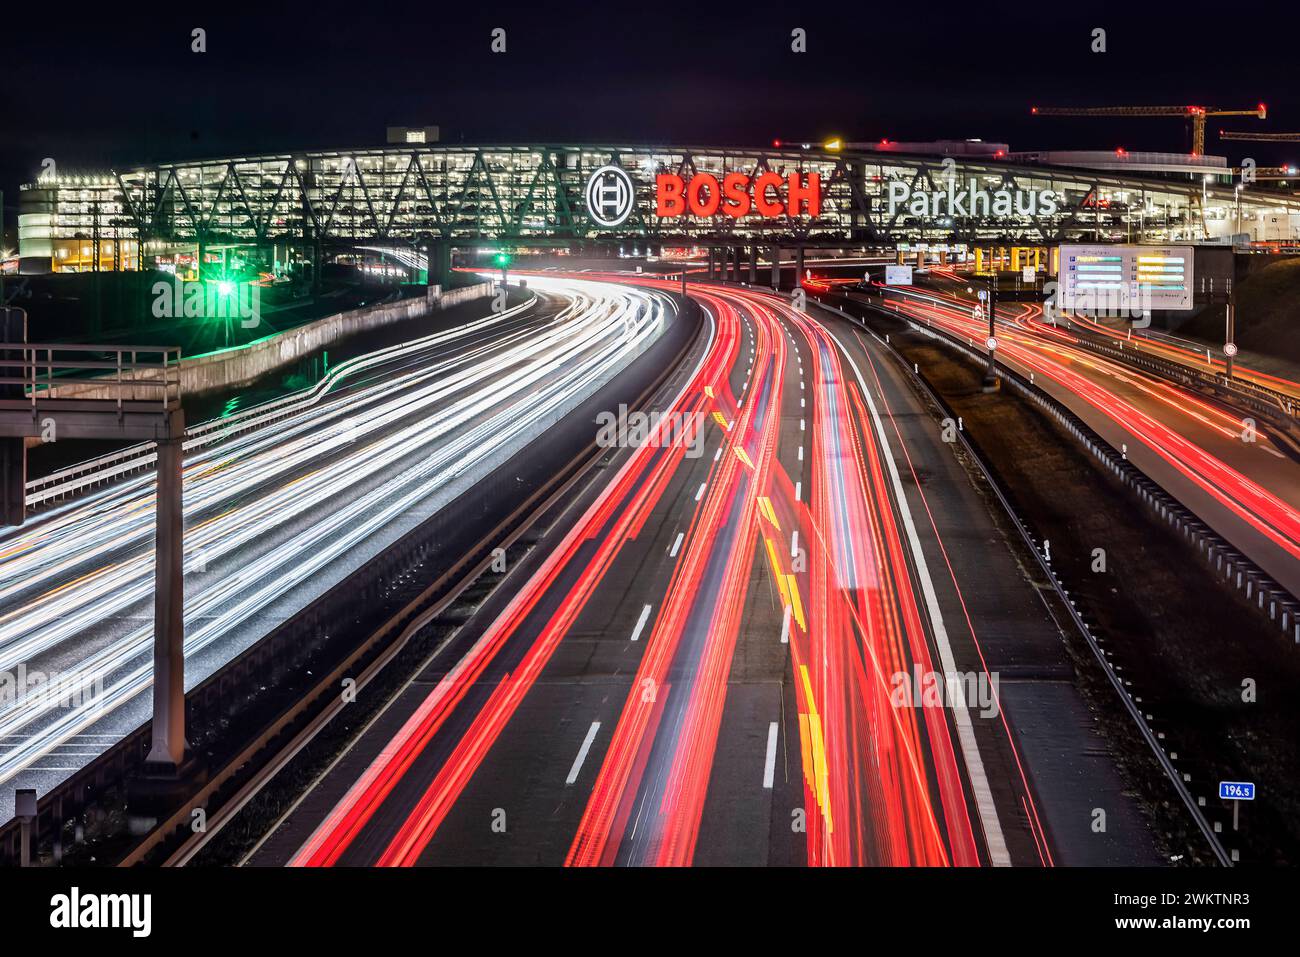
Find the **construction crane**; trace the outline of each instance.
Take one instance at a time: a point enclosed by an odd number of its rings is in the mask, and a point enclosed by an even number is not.
[[[1264,120],[1267,114],[1266,107],[1262,102],[1255,109],[1241,110],[1225,110],[1200,106],[1129,106],[1107,107],[1032,107],[1032,115],[1049,116],[1092,116],[1107,117],[1178,116],[1192,119],[1193,141],[1192,155],[1199,156],[1204,154],[1206,117],[1211,116],[1253,116]]]

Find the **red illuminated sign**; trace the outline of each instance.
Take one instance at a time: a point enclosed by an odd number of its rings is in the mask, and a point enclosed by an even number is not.
[[[737,172],[726,173],[721,183],[710,173],[696,173],[688,180],[677,174],[659,174],[656,179],[656,215],[661,218],[673,218],[689,214],[696,217],[710,217],[721,213],[737,219],[749,215],[772,218],[784,215],[817,217],[820,213],[820,176],[816,173],[791,173],[787,177],[768,171],[753,177]]]

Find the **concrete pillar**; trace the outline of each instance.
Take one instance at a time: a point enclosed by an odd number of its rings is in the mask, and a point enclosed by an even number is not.
[[[899,249],[896,255],[896,265],[904,265],[905,256],[903,251]]]
[[[1042,250],[1041,247],[1034,247],[1032,254],[1032,265],[1037,273],[1041,267],[1041,254]]]
[[[0,439],[0,525],[9,526],[21,526],[25,520],[26,451],[24,437]]]
[[[733,248],[733,281],[739,284],[742,280],[742,270],[743,248],[738,246]]]
[[[715,250],[713,247],[709,247],[708,252],[708,258],[707,279],[711,281],[715,279]]]
[[[982,247],[976,247],[974,251],[974,268],[975,272],[982,272],[984,267],[984,251]]]
[[[1050,264],[1049,273],[1053,276],[1059,276],[1060,272],[1060,246],[1052,246],[1050,252]]]
[[[1012,271],[1019,271],[1021,267],[1021,253],[1022,251],[1020,247],[1012,247],[1011,254],[1011,267]]]
[[[185,758],[184,672],[182,460],[181,427],[174,433],[177,437],[157,442],[154,667],[152,735],[147,765],[158,773],[174,773]]]
[[[781,249],[778,245],[771,247],[771,285],[774,291],[780,289],[780,269]]]
[[[948,252],[945,250],[940,250],[939,255],[939,263],[942,265],[947,265],[948,261]]]
[[[923,251],[917,250],[916,256],[915,269],[924,269],[926,257]]]
[[[759,254],[757,245],[753,245],[749,249],[748,281],[751,286],[755,285],[757,281],[758,258]]]
[[[428,284],[440,286],[444,292],[450,288],[452,276],[451,263],[451,245],[449,241],[442,239],[431,240],[428,246]]]
[[[805,277],[805,252],[804,247],[800,246],[796,250],[796,262],[794,282],[794,287],[797,288],[801,285]]]

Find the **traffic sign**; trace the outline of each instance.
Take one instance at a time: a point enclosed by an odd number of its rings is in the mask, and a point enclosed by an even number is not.
[[[988,291],[983,289],[978,291],[978,299],[982,302],[988,300]]]
[[[997,341],[995,337],[989,337],[986,341],[986,346],[989,351],[994,351],[997,347]]]
[[[1229,357],[1235,356],[1238,352],[1238,348],[1235,343],[1229,342],[1225,344],[1223,351],[1225,355]]]
[[[1255,784],[1250,782],[1236,782],[1224,781],[1219,783],[1219,798],[1227,800],[1255,800]]]

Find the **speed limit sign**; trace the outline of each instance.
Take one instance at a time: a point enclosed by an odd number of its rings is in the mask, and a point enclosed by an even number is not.
[[[993,351],[996,350],[998,344],[995,337],[989,336],[986,341],[986,346],[989,351]]]
[[[1237,355],[1238,349],[1235,343],[1229,342],[1225,344],[1223,351],[1225,355],[1229,357]]]

